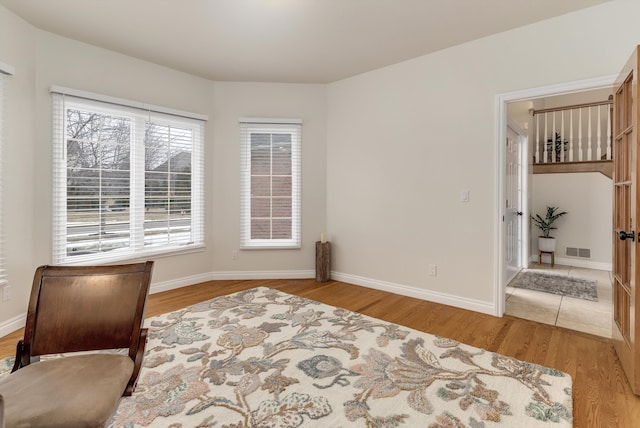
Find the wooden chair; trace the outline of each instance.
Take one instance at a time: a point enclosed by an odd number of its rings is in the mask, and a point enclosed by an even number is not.
[[[131,395],[135,387],[141,366],[145,347],[147,330],[142,326],[151,277],[153,262],[123,265],[79,267],[41,266],[36,270],[28,307],[24,338],[18,342],[15,363],[11,374],[0,380],[0,396],[4,396],[4,417],[6,426],[53,427],[100,427],[108,420],[116,408],[122,395]]]

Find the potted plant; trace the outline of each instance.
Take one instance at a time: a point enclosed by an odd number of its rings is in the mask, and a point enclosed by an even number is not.
[[[550,231],[558,228],[553,226],[553,225],[557,219],[568,213],[566,211],[558,212],[559,208],[547,206],[546,214],[544,218],[537,214],[531,217],[536,227],[542,231],[542,236],[539,236],[538,241],[538,249],[541,251],[551,252],[556,250],[556,241],[554,237],[550,236]]]

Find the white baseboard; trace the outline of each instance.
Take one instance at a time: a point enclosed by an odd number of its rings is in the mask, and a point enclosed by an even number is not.
[[[496,310],[493,303],[476,300],[443,293],[420,289],[415,287],[372,279],[364,277],[336,272],[331,272],[331,278],[335,280],[402,295],[456,307],[470,310],[495,316]]]
[[[495,314],[494,304],[490,303],[432,291],[425,290],[410,286],[377,280],[369,278],[336,272],[331,272],[331,278],[340,281],[375,289],[457,307],[491,315]],[[299,270],[297,271],[233,271],[211,272],[153,284],[150,289],[150,294],[176,289],[203,282],[215,280],[245,280],[268,279],[286,279],[315,278],[315,270]],[[26,318],[26,313],[0,323],[0,338],[25,326]]]
[[[240,271],[212,272],[213,279],[220,280],[241,280],[264,279],[292,279],[315,278],[315,270],[289,270],[287,271],[252,271],[248,272],[244,271]]]
[[[156,283],[151,285],[150,290],[150,294],[158,293],[188,286],[203,282],[214,280],[241,280],[264,279],[288,279],[311,278],[315,278],[315,270],[291,270],[289,271],[234,271],[212,272],[185,277],[173,280]],[[0,337],[3,337],[25,326],[26,320],[26,313],[15,317],[4,322],[0,323]]]
[[[153,294],[170,290],[180,288],[199,283],[216,280],[244,280],[267,279],[287,279],[310,278],[315,278],[315,270],[301,270],[299,271],[231,271],[211,272],[158,283],[151,285],[150,294]]]
[[[157,283],[152,283],[150,289],[149,294],[153,294],[157,293],[171,290],[184,287],[195,284],[212,280],[212,273],[205,273],[176,279]]]
[[[0,323],[0,337],[3,337],[20,329],[24,327],[26,323],[26,311],[25,313],[12,318],[4,322]]]
[[[607,271],[612,271],[612,263],[600,262],[595,261],[576,258],[566,257],[555,257],[555,264],[558,265],[582,268]],[[544,254],[542,259],[543,263],[550,263],[550,256]],[[537,255],[532,255],[531,261],[537,263],[538,260]]]

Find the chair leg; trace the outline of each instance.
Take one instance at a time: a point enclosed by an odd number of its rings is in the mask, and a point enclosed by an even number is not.
[[[15,372],[16,371],[24,366],[23,361],[22,361],[25,356],[25,353],[24,344],[23,340],[19,340],[16,346],[16,353],[13,367],[11,371],[11,373]]]

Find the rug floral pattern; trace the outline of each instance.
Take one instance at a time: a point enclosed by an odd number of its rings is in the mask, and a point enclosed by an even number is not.
[[[131,397],[124,397],[109,423],[110,427],[218,427],[227,428],[270,427],[277,428],[311,426],[334,427],[409,427],[572,426],[571,377],[565,373],[468,346],[453,340],[435,336],[267,288],[260,287],[213,299],[172,313],[151,318],[146,322],[150,330],[147,352],[136,391]]]

